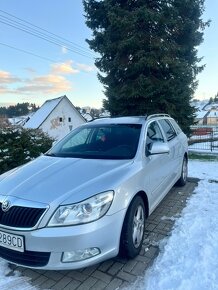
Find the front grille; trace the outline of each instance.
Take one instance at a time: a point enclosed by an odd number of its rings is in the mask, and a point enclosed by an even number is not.
[[[1,207],[1,202],[0,205],[0,224],[3,225],[12,227],[27,228],[31,228],[35,226],[42,215],[46,209],[44,208],[34,208],[18,206],[13,206],[6,212],[3,211]]]
[[[34,267],[42,267],[48,264],[51,252],[42,252],[28,251],[20,252],[5,248],[0,246],[0,257],[8,261],[13,263],[18,264],[25,266]]]

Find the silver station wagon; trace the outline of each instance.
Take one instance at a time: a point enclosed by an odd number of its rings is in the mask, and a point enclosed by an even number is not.
[[[186,136],[175,121],[169,115],[159,114],[146,117],[127,117],[99,119],[85,124],[71,132],[46,153],[25,165],[0,175],[0,256],[10,262],[31,268],[50,269],[76,269],[95,264],[120,254],[128,258],[132,258],[138,255],[142,246],[145,223],[146,218],[150,215],[174,184],[185,185],[187,177],[188,149]]]

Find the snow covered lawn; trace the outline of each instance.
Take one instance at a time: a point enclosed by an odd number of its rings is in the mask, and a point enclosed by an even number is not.
[[[161,252],[154,263],[152,267],[148,270],[144,279],[137,287],[141,289],[152,290],[210,290],[218,289],[218,162],[210,162],[190,161],[189,166],[189,176],[196,177],[202,179],[183,211],[180,218],[176,222],[172,234],[168,240],[163,240],[160,245]]]
[[[180,217],[176,220],[175,225],[170,238],[162,240],[159,245],[161,250],[159,255],[152,266],[146,273],[146,276],[128,289],[155,290],[218,290],[218,162],[192,161],[189,162],[189,176],[193,177],[197,177],[201,179],[198,186],[188,202]],[[17,271],[14,276],[8,275],[10,271],[6,262],[0,259],[0,290],[36,289],[28,282],[28,278],[24,277]]]

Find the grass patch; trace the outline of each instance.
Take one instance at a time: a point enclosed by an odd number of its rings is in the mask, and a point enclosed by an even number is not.
[[[196,153],[190,152],[189,155],[189,159],[195,160],[210,161],[218,161],[218,155],[207,154],[201,153]]]

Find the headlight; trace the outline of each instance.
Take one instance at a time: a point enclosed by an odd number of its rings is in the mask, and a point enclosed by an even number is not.
[[[49,221],[48,226],[60,226],[75,225],[87,223],[94,221],[100,218],[105,215],[109,208],[113,200],[114,192],[112,191],[108,191],[96,195],[88,199],[76,204],[61,206],[58,208]]]

